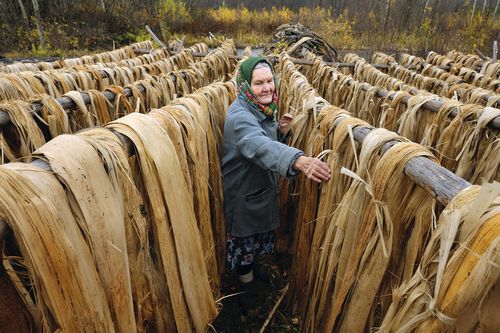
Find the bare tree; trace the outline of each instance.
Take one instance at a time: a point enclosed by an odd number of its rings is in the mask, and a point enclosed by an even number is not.
[[[32,49],[34,45],[33,38],[31,28],[29,22],[28,17],[26,13],[24,5],[22,1],[23,0],[18,0],[19,5],[21,9],[22,17],[23,15],[23,20],[27,30],[30,44],[30,46]]]
[[[477,0],[474,0],[473,5],[472,13],[471,16],[471,20],[473,19],[475,12]]]
[[[384,31],[386,31],[387,27],[388,19],[390,8],[390,0],[385,0],[385,10],[384,27]]]
[[[39,36],[40,46],[44,49],[45,49],[45,45],[44,32],[42,24],[40,15],[39,6],[38,0],[32,0],[33,5],[35,14],[35,18]]]

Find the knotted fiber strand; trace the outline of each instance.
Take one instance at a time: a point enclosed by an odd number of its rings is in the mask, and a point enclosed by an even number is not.
[[[116,332],[103,285],[86,239],[75,219],[64,189],[53,174],[26,164],[12,163],[0,167],[0,219],[6,222],[12,229],[34,287],[30,291],[18,290],[30,310],[37,331],[85,332]]]
[[[133,307],[131,285],[125,235],[123,197],[116,173],[111,172],[114,166],[111,161],[104,166],[100,156],[107,157],[103,155],[103,150],[98,152],[93,145],[89,143],[89,138],[70,135],[61,135],[50,141],[35,152],[35,156],[39,156],[47,160],[51,168],[66,188],[76,221],[84,233],[99,271],[100,279],[103,284],[116,330],[120,332],[132,332],[136,330]],[[79,172],[70,172],[77,169]]]
[[[411,280],[400,285],[394,292],[391,306],[380,328],[383,332],[469,332],[475,327],[484,332],[494,332],[498,327],[498,309],[499,305],[498,290],[500,270],[499,242],[500,238],[500,183],[494,183],[481,186],[472,186],[460,192],[448,205],[439,217],[438,228],[426,248],[425,253],[417,270]]]
[[[134,178],[141,179],[142,183],[139,187],[145,203],[148,216],[152,225],[155,251],[160,259],[168,285],[171,308],[173,313],[171,316],[178,332],[192,331],[203,332],[208,322],[213,319],[216,313],[215,303],[210,288],[207,270],[202,249],[200,236],[197,226],[191,198],[185,182],[178,158],[171,140],[156,120],[145,115],[133,113],[111,123],[107,126],[125,136],[133,142],[136,151],[138,167],[136,171],[141,173]]]
[[[2,158],[1,162],[14,161],[22,159],[27,160],[33,151],[45,143],[45,139],[42,132],[36,123],[32,115],[31,105],[23,101],[16,100],[7,102],[0,104],[0,109],[8,114],[11,121],[11,126],[5,126],[0,133],[0,147]]]

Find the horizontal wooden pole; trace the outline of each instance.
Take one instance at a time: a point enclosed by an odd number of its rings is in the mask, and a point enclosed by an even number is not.
[[[416,183],[424,188],[443,205],[447,205],[459,192],[472,184],[445,168],[439,165],[426,157],[419,156],[413,158],[408,161],[404,169],[405,174],[409,177]],[[354,127],[353,134],[355,140],[361,143],[373,129],[366,127]],[[391,141],[382,146],[382,154],[396,144],[399,141]]]

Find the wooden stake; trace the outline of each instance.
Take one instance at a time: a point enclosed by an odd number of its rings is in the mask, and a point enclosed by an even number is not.
[[[265,321],[259,332],[260,333],[264,333],[265,330],[273,316],[279,306],[284,298],[285,295],[289,288],[289,284],[287,283],[285,287],[283,288],[280,296],[276,302],[268,316]]]
[[[166,47],[163,42],[159,39],[149,27],[150,26],[146,25],[145,26],[146,31],[150,34],[153,39],[154,40],[159,44],[161,48],[166,48]]]

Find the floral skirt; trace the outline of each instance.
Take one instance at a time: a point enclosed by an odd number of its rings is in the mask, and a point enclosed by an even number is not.
[[[240,265],[249,265],[253,263],[254,257],[272,253],[274,248],[275,234],[275,230],[246,237],[238,237],[232,236],[229,232],[227,235],[227,260],[231,271],[235,271]]]

